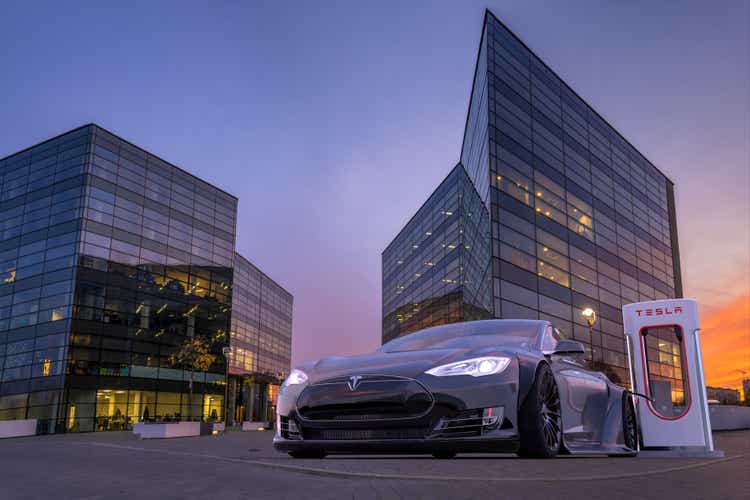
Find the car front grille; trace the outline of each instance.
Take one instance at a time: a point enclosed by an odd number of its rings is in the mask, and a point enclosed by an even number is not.
[[[344,378],[332,379],[308,386],[297,399],[297,412],[303,420],[314,421],[369,421],[419,418],[429,412],[434,402],[432,395],[416,380],[400,377],[378,376],[364,376],[353,390]]]

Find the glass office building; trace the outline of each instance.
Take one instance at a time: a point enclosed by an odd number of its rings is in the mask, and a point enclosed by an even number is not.
[[[291,363],[291,348],[293,296],[240,254],[235,254],[233,294],[232,298],[233,308],[231,322],[229,366],[229,421],[239,423],[246,421],[272,422],[278,387],[288,374]]]
[[[488,10],[484,20],[460,161],[487,211],[491,228],[490,248],[492,301],[486,312],[498,318],[550,319],[564,336],[585,342],[590,364],[608,372],[612,378],[625,383],[627,368],[620,307],[625,303],[682,296],[673,184],[583,100]],[[393,338],[390,316],[396,311],[397,291],[383,282],[383,341]],[[407,249],[383,259],[384,278],[394,272],[394,263],[407,257]],[[580,311],[588,306],[596,311],[598,320],[590,330]],[[406,326],[399,334],[417,329]],[[435,324],[425,320],[419,327]]]
[[[128,429],[137,421],[223,420],[227,365],[224,355],[230,332],[237,198],[94,125],[87,125],[0,160],[0,402],[0,419],[37,418],[39,432],[111,430]],[[174,356],[189,341],[197,342],[210,362],[202,367]]]
[[[433,325],[492,317],[486,312],[491,309],[489,215],[463,166],[458,163],[436,190],[385,250],[382,255],[383,265],[383,342],[387,341],[409,332]]]

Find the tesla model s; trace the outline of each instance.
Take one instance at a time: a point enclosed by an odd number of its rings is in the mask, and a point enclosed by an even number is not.
[[[394,339],[371,354],[326,358],[294,368],[282,385],[278,395],[275,448],[297,458],[323,457],[331,453],[426,453],[442,459],[466,452],[514,452],[521,456],[547,458],[560,453],[626,455],[638,453],[638,430],[632,396],[627,390],[611,382],[604,374],[586,369],[583,357],[585,347],[579,342],[563,339],[548,321],[537,320],[486,320],[435,326]]]

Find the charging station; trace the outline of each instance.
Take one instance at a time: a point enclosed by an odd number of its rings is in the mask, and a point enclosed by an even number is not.
[[[666,451],[673,455],[708,456],[723,456],[723,453],[714,450],[706,392],[700,341],[699,315],[696,301],[691,299],[669,299],[628,304],[623,307],[623,317],[629,360],[630,380],[632,392],[643,397],[634,397],[644,451],[653,450]]]

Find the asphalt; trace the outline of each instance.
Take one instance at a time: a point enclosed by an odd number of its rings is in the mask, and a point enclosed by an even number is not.
[[[715,433],[716,448],[725,451],[725,458],[650,458],[562,457],[550,460],[519,459],[510,455],[461,455],[449,461],[420,456],[334,456],[319,460],[295,460],[272,449],[270,432],[230,432],[225,435],[163,440],[141,440],[129,433],[74,434],[0,440],[0,499],[191,498],[313,499],[324,498],[388,499],[393,498],[523,498],[690,499],[697,498],[748,499],[750,495],[750,431]]]

